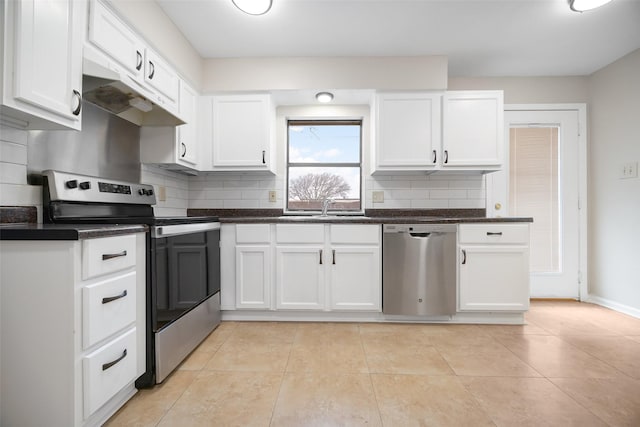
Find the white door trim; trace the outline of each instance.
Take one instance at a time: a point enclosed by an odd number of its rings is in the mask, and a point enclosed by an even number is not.
[[[580,275],[579,276],[579,301],[586,301],[589,299],[588,288],[588,250],[587,218],[588,196],[587,186],[588,182],[587,173],[588,162],[587,129],[587,108],[585,103],[578,103],[574,104],[505,104],[504,111],[578,111],[578,127],[579,131],[578,140],[578,164],[579,172],[578,181],[579,193],[578,197],[579,233],[579,254],[578,258]]]

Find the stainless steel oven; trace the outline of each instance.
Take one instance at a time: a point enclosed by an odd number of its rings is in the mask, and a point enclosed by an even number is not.
[[[148,387],[163,381],[184,359],[220,322],[220,224],[216,217],[154,217],[152,206],[155,202],[154,186],[48,170],[43,172],[43,221],[49,223],[84,224],[112,224],[116,223],[143,224],[148,226],[146,255],[146,350],[147,370],[136,382],[137,388]]]

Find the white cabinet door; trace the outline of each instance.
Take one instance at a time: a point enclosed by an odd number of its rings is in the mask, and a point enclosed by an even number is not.
[[[267,309],[271,307],[271,251],[270,247],[266,245],[238,245],[236,248],[236,308],[260,308]]]
[[[324,246],[280,246],[276,248],[276,279],[277,309],[323,309],[325,305],[324,301],[325,289],[324,271],[325,263],[329,262],[329,258],[324,250]]]
[[[129,76],[139,81],[143,81],[144,61],[145,46],[135,33],[131,30],[112,12],[100,1],[97,0],[90,3],[89,34],[89,41],[98,47],[113,59],[123,66]]]
[[[144,80],[147,85],[154,89],[154,93],[153,100],[164,108],[170,111],[177,112],[178,108],[178,100],[180,88],[180,80],[177,74],[161,57],[151,50],[147,48],[145,52],[145,69]]]
[[[213,96],[213,139],[212,162],[214,170],[272,170],[272,129],[273,113],[269,96],[264,95]]]
[[[179,112],[182,119],[186,121],[186,124],[177,127],[177,133],[178,137],[176,143],[176,160],[181,163],[183,162],[189,165],[197,165],[197,157],[198,147],[196,135],[197,125],[197,113],[196,109],[197,97],[195,90],[182,81],[180,81],[180,93]]]
[[[443,156],[442,163],[443,167],[462,166],[492,166],[499,167],[503,161],[503,147],[504,131],[503,124],[504,116],[503,91],[449,91],[443,95],[442,138]]]
[[[44,1],[26,0],[7,5],[15,8],[14,13],[13,55],[14,70],[5,69],[6,77],[15,79],[12,88],[6,88],[7,92],[13,91],[14,101],[25,103],[35,110],[20,104],[11,106],[51,121],[77,130],[81,127],[80,117],[82,82],[82,19],[78,15],[82,8],[79,3],[69,0]]]
[[[335,310],[356,310],[381,311],[380,251],[378,247],[357,246],[359,247],[333,247],[331,255],[331,278],[330,282],[331,302],[331,308]]]
[[[441,93],[396,93],[378,95],[376,102],[376,128],[374,157],[374,171],[421,170],[427,170],[435,167],[439,159],[440,139]]]
[[[459,245],[459,293],[458,298],[460,311],[526,311],[529,306],[529,251],[528,246],[509,246],[495,245],[491,246],[471,245]]]

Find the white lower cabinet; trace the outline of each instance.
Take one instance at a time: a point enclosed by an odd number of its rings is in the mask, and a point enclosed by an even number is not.
[[[458,311],[526,311],[529,306],[529,224],[461,224],[459,228],[458,243]]]
[[[332,249],[331,278],[330,276],[331,309],[336,310],[381,311],[380,247],[363,246],[346,247],[338,247]]]
[[[260,308],[267,309],[271,307],[271,249],[269,245],[238,245],[236,248],[236,308]]]
[[[229,292],[235,292],[235,309],[255,309],[321,311],[339,310],[381,312],[381,272],[380,225],[363,224],[236,224],[235,229],[235,240],[231,238],[232,232],[223,226],[222,253],[227,260],[232,253],[231,245],[235,246],[235,271],[223,271],[223,285]],[[233,289],[229,285],[232,281],[236,284]],[[227,303],[229,297],[222,295]],[[273,278],[275,287],[270,286]]]
[[[230,244],[235,244],[235,307],[239,309],[271,309],[272,273],[271,229],[269,224],[247,224],[235,226],[235,234],[225,227],[221,235],[221,254],[227,261],[228,248],[224,247]],[[223,282],[233,279],[227,274],[222,274]],[[223,283],[221,287],[221,294],[229,286]]]
[[[276,253],[276,292],[277,298],[276,309],[305,309],[321,310],[325,308],[325,285],[324,246],[277,246]]]
[[[2,286],[1,313],[1,399],[0,426],[100,426],[136,392],[134,382],[145,370],[145,297],[146,289],[145,274],[146,264],[145,233],[132,234],[83,240],[51,241],[2,241],[0,247],[0,282]],[[95,265],[98,259],[103,265]]]

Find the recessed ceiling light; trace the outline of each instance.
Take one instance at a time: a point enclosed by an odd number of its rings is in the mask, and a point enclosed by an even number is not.
[[[315,95],[315,96],[318,102],[325,103],[331,102],[333,99],[333,94],[329,92],[320,92]]]
[[[251,15],[261,15],[267,13],[270,9],[272,5],[273,0],[232,0],[233,4],[239,9],[244,12]]]
[[[569,0],[570,9],[577,12],[581,12],[589,10],[594,9],[603,5],[610,2],[612,0]]]

